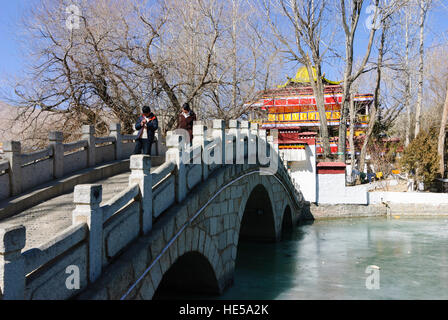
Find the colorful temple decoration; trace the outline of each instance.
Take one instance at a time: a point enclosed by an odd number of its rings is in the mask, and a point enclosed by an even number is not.
[[[307,68],[303,67],[298,70],[295,79],[290,79],[283,85],[277,88],[263,91],[258,93],[258,99],[244,106],[257,110],[257,114],[262,114],[261,119],[256,119],[252,116],[252,121],[260,123],[261,128],[268,130],[275,129],[279,130],[279,149],[300,148],[299,138],[298,134],[306,132],[311,132],[317,135],[320,125],[319,119],[320,115],[317,109],[316,99],[313,93]],[[341,82],[331,81],[323,77],[324,89],[325,113],[330,133],[331,153],[337,153],[337,131],[340,123],[343,92]],[[355,94],[354,99],[358,112],[355,125],[355,136],[362,136],[365,132],[369,119],[369,106],[373,100],[373,94]],[[317,138],[317,154],[322,153],[322,149]],[[316,72],[313,68],[313,76],[316,80]]]

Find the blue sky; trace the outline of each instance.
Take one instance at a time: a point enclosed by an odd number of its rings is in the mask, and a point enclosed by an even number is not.
[[[33,2],[39,2],[39,0],[0,0],[0,88],[4,88],[4,80],[11,76],[20,75],[24,69],[24,63],[27,57],[23,55],[20,49],[20,45],[18,41],[17,27],[24,10]],[[431,13],[428,18],[427,31],[427,45],[430,46],[442,42],[448,43],[448,1],[442,0],[446,7],[440,6]],[[368,31],[364,23],[361,23],[359,28],[357,46],[355,49],[355,54],[364,52],[368,36]],[[341,76],[337,69],[327,65],[325,70],[327,77],[333,80],[340,80]],[[285,74],[288,73],[293,77],[295,66],[290,65],[290,70],[285,70]],[[360,21],[365,22],[366,14],[364,9],[363,16]]]
[[[26,57],[22,56],[20,50],[20,45],[17,40],[18,34],[17,35],[18,25],[24,10],[34,1],[26,0],[0,0],[0,77],[6,73],[14,74],[21,71],[23,68],[23,61]]]

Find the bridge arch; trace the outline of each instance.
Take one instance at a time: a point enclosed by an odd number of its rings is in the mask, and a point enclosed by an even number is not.
[[[288,204],[286,204],[284,210],[283,209],[282,222],[282,229],[281,231],[282,235],[286,232],[292,230],[294,224],[293,223],[293,217],[290,205]]]
[[[197,251],[190,251],[179,257],[164,274],[153,296],[153,300],[168,299],[173,298],[173,294],[181,296],[187,294],[218,294],[220,293],[218,281],[213,267],[208,259],[201,253]]]
[[[261,241],[275,241],[277,238],[276,218],[275,207],[272,202],[272,194],[271,196],[268,188],[261,183],[253,187],[251,191],[247,193],[249,195],[243,199],[239,214],[240,225],[239,228],[239,239],[242,240],[251,239]]]
[[[162,255],[160,262],[154,266],[150,273],[150,277],[146,277],[144,281],[148,281],[153,290],[149,290],[151,296],[145,299],[168,299],[172,296],[178,294],[219,294],[223,292],[224,285],[221,280],[222,276],[220,273],[222,263],[216,246],[212,238],[199,228],[197,227],[186,231],[191,234],[191,238],[180,237],[172,244],[169,250]],[[170,264],[165,260],[174,261]],[[200,238],[204,238],[203,242],[199,241]],[[204,246],[199,244],[204,242]]]

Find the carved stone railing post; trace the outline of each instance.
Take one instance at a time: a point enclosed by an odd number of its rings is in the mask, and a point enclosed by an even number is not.
[[[82,138],[83,140],[87,140],[88,144],[87,155],[87,167],[91,167],[95,166],[96,162],[95,155],[96,148],[95,141],[95,137],[94,135],[95,131],[94,126],[93,126],[86,125],[82,126]]]
[[[10,178],[10,187],[11,193],[10,191],[11,196],[19,195],[22,191],[22,179],[21,168],[22,164],[21,157],[21,143],[18,141],[8,141],[3,144],[4,157],[9,161],[10,166],[9,170]]]
[[[193,146],[194,148],[200,146],[201,148],[201,153],[204,153],[207,145],[207,127],[200,122],[195,122],[194,126],[193,127]],[[208,177],[208,166],[203,159],[203,154],[201,154],[202,176],[202,180],[205,181]]]
[[[25,247],[26,237],[25,227],[21,225],[19,226],[13,226],[5,225],[0,228],[0,287],[2,294],[4,300],[23,300],[25,291],[25,263],[21,251]]]
[[[63,132],[53,131],[49,133],[49,142],[53,149],[53,175],[55,179],[61,178],[63,176],[64,172],[64,155],[63,136]]]
[[[122,147],[123,147],[121,131],[121,124],[117,123],[112,123],[110,126],[110,136],[116,137],[115,138],[115,160],[119,160],[123,159],[123,154]]]
[[[130,159],[130,165],[131,173],[129,179],[129,185],[136,183],[139,185],[140,190],[142,199],[141,198],[142,212],[142,221],[141,230],[142,234],[147,234],[151,231],[152,227],[152,220],[153,216],[152,207],[152,177],[150,172],[151,166],[151,157],[148,155],[132,155]]]
[[[103,218],[102,209],[100,206],[102,199],[102,185],[93,184],[91,185],[76,185],[74,191],[74,202],[76,207],[72,214],[72,218],[73,224],[83,223],[87,223],[89,230],[89,257],[88,261],[89,279],[91,283],[98,279],[102,271],[102,254],[103,232]]]
[[[182,145],[184,144],[184,140],[181,144],[181,136],[170,132],[172,133],[167,134],[167,145],[168,149],[166,153],[166,161],[172,161],[176,166],[176,201],[181,202],[185,199],[187,192],[186,168],[183,159],[183,151]]]

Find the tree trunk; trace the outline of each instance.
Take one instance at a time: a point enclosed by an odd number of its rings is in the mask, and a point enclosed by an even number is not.
[[[421,126],[421,112],[423,101],[423,92],[424,70],[424,26],[426,14],[426,9],[425,0],[420,0],[420,21],[419,26],[420,30],[419,57],[418,85],[418,94],[416,110],[415,117],[415,136],[417,136],[420,130]]]
[[[410,49],[409,32],[409,11],[410,6],[406,7],[405,38],[405,72],[406,76],[405,85],[405,107],[407,116],[405,130],[405,144],[406,148],[409,144],[411,139],[411,107],[410,102],[411,80],[411,73],[409,65],[409,53]]]
[[[237,84],[237,40],[237,23],[236,19],[237,7],[236,0],[232,0],[232,61],[233,76],[232,83],[232,105],[234,109],[235,110],[237,106],[237,89],[238,91]]]
[[[320,128],[319,133],[320,131],[321,142],[323,150],[324,159],[328,159],[331,153],[328,128],[326,116],[325,104],[324,93],[324,86],[323,86],[320,66],[316,65],[316,82],[314,79],[312,67],[310,63],[307,66],[308,71],[310,80],[316,100],[316,104],[319,114]]]
[[[438,142],[439,166],[439,170],[443,178],[445,174],[445,163],[444,159],[445,147],[446,127],[448,118],[448,79],[447,81],[447,89],[445,102],[441,121],[441,125],[439,133]]]
[[[338,138],[338,158],[340,161],[345,163],[346,157],[346,141],[347,123],[346,125],[347,119],[347,114],[349,110],[350,107],[346,106],[350,104],[349,99],[346,98],[346,94],[344,92],[342,103],[340,120]],[[348,86],[344,86],[344,91],[348,89]]]
[[[361,173],[363,171],[365,163],[365,159],[367,154],[367,147],[373,132],[374,125],[376,121],[376,119],[377,111],[376,106],[373,105],[371,109],[369,124],[368,129],[365,136],[364,135],[364,139],[360,154],[360,159],[358,163],[358,169]]]
[[[349,140],[351,163],[351,171],[353,171],[355,163],[355,150],[354,137],[355,123],[356,119],[355,118],[356,114],[354,98],[354,97],[353,93],[350,98],[350,131]],[[350,175],[352,176],[351,172]]]
[[[367,152],[367,147],[372,135],[377,115],[379,108],[379,99],[381,84],[381,80],[383,63],[384,51],[384,47],[386,35],[387,26],[384,22],[381,37],[380,46],[378,50],[377,75],[374,99],[370,117],[368,129],[362,146],[359,164],[358,170],[362,172],[364,165]]]
[[[347,120],[349,116],[349,109],[350,93],[353,82],[357,79],[364,69],[367,62],[370,56],[373,42],[376,30],[375,27],[370,28],[369,41],[365,55],[357,71],[353,74],[353,68],[354,46],[355,36],[363,4],[363,1],[352,0],[351,3],[352,13],[350,19],[350,28],[347,23],[345,10],[345,0],[340,0],[342,24],[345,34],[346,63],[345,68],[343,86],[343,95],[341,107],[341,114],[339,128],[338,155],[339,160],[345,163],[346,155],[346,142]],[[377,8],[379,4],[379,0],[375,0],[373,5]],[[375,10],[374,20],[376,24],[377,14],[377,10]]]

